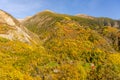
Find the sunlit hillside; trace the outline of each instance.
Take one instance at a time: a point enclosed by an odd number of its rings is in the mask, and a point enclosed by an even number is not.
[[[43,11],[31,17],[20,22],[19,22],[14,18],[7,14],[3,15],[0,15],[0,80],[120,80],[120,45],[120,31],[119,33],[120,22],[119,20],[115,20],[108,18],[102,18],[78,16],[73,16],[64,14],[60,14],[49,11]],[[9,18],[14,21],[14,20],[18,23],[13,23],[16,25],[10,25],[12,24],[8,21],[7,23],[8,18]],[[2,14],[6,12],[2,11],[1,11]]]

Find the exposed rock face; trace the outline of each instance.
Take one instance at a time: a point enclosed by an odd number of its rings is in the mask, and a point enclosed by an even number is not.
[[[18,21],[10,15],[7,13],[1,10],[0,11],[0,22],[3,23],[7,24],[11,26],[15,26],[18,25]]]
[[[115,22],[113,27],[117,27],[118,29],[119,25],[118,22]]]
[[[12,40],[17,40],[28,43],[31,43],[32,39],[28,34],[29,30],[28,32],[27,29],[20,24],[17,20],[7,13],[1,10],[0,11],[0,24],[1,22],[0,29],[2,26],[3,28],[5,24],[7,27],[5,28],[11,28],[9,29],[4,33],[0,33],[0,36],[1,37],[2,37]],[[1,32],[3,30],[0,31]]]

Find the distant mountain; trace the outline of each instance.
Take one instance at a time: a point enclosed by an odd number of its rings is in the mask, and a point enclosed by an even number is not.
[[[90,16],[83,14],[77,14],[76,16],[84,18],[94,19],[95,17]]]
[[[83,14],[77,14],[76,16],[78,17],[91,19],[96,20],[98,23],[103,25],[104,26],[109,26],[116,27],[120,27],[120,20],[114,20],[110,18],[104,17],[95,17]]]
[[[25,17],[27,18],[21,19],[17,19],[20,23],[25,21],[29,19],[30,18],[32,17],[30,16]]]

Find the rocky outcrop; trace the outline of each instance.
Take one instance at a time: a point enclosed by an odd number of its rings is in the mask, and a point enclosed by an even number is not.
[[[10,15],[4,11],[0,10],[0,20],[1,26],[0,24],[1,27],[0,28],[3,27],[3,28],[6,27],[6,32],[4,33],[0,33],[0,37],[6,38],[12,40],[17,40],[28,43],[35,42],[31,37],[29,34],[32,34],[23,26],[14,18]],[[1,31],[3,30],[1,29],[0,29]],[[8,28],[10,29],[7,29]]]

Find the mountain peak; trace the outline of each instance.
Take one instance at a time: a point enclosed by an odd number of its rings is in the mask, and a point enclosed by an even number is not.
[[[38,15],[42,13],[42,14],[47,13],[56,13],[50,10],[45,10],[43,11],[39,12],[35,15]]]
[[[49,10],[45,10],[42,12],[48,12],[55,13],[53,11]]]
[[[94,17],[84,14],[77,14],[76,16],[84,18],[94,19]]]

